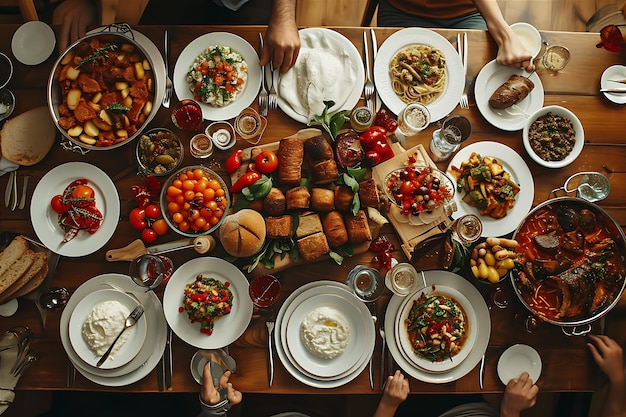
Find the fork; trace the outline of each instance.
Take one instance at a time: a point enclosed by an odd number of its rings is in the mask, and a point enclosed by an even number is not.
[[[265,64],[262,68],[262,75],[261,90],[258,97],[258,101],[259,113],[263,116],[267,116],[268,112],[269,100],[268,93],[266,85],[266,68]],[[259,54],[263,49],[263,40],[262,35],[263,34],[259,33],[259,39],[260,49]]]
[[[169,63],[168,65],[169,57],[169,35],[167,30],[164,30],[164,58],[166,78],[166,84],[165,93],[162,104],[164,108],[169,108],[170,104],[173,86],[172,87],[172,82],[169,75]]]
[[[113,348],[123,333],[129,328],[135,325],[138,320],[142,315],[144,311],[141,305],[137,305],[134,309],[126,319],[125,323],[123,328],[114,340],[105,353],[97,362],[96,366],[99,367],[104,363],[109,356],[113,349]]]
[[[268,366],[268,379],[269,387],[271,387],[273,382],[274,371],[273,350],[273,343],[272,338],[275,322],[272,318],[266,322],[266,326],[268,331],[268,361],[269,359]]]
[[[469,104],[467,90],[467,82],[466,78],[467,74],[468,43],[467,38],[467,33],[463,33],[463,42],[461,45],[461,35],[457,33],[457,49],[462,61],[463,71],[463,78],[465,83],[463,93],[459,101],[460,107],[464,109],[469,109]]]
[[[271,82],[269,94],[269,108],[270,110],[274,110],[278,107],[277,100],[277,95],[276,86],[277,82],[276,77],[276,72],[274,68],[272,63],[270,63],[271,75]]]
[[[367,106],[370,110],[375,111],[372,101],[375,90],[374,84],[371,78],[371,71],[370,66],[366,32],[364,30],[363,35],[363,42],[364,62],[366,74],[366,78],[364,86],[364,95],[366,102]]]

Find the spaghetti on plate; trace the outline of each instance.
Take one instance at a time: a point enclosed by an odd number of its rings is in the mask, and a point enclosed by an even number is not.
[[[416,44],[407,47],[399,51],[390,62],[390,73],[392,89],[404,103],[418,102],[424,104],[432,103],[443,93],[446,81],[446,60],[442,51],[431,46],[427,45]]]

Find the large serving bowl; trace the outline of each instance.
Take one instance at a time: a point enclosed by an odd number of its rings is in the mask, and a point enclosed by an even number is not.
[[[196,165],[182,168],[174,172],[162,186],[160,201],[164,219],[173,231],[187,237],[195,237],[210,234],[220,226],[229,210],[231,201],[228,188],[222,178],[215,172],[201,165]],[[206,224],[201,220],[197,218],[205,219]]]
[[[92,150],[107,150],[119,147],[134,140],[155,116],[160,106],[154,102],[159,87],[154,70],[154,64],[149,55],[138,42],[119,33],[108,32],[87,35],[71,45],[56,61],[48,81],[48,106],[55,124],[65,138],[80,147]],[[87,110],[92,109],[91,115],[86,116],[84,111],[75,112],[72,108],[83,99]],[[139,92],[131,89],[137,81],[143,81],[145,92]],[[117,103],[129,110],[113,110],[112,103]],[[110,131],[113,135],[105,139],[98,136]],[[98,44],[98,48],[92,48],[89,44]],[[71,123],[72,117],[77,122]]]
[[[584,131],[581,123],[575,114],[566,108],[559,106],[546,106],[533,113],[528,119],[523,129],[523,144],[529,156],[537,163],[542,166],[549,168],[561,168],[570,164],[580,155],[584,145]],[[533,125],[539,118],[549,113],[554,116],[562,117],[571,121],[573,131],[572,134],[574,141],[572,149],[563,156],[562,159],[557,160],[548,158],[539,154],[533,147],[530,136],[531,129]],[[546,140],[544,144],[542,153],[545,153],[545,149],[549,146],[554,146],[559,152],[566,153],[558,149],[557,141],[553,140]],[[554,128],[550,128],[548,134],[554,139]]]
[[[388,173],[384,180],[383,188],[389,200],[400,209],[404,214],[409,215],[409,214],[418,215],[424,212],[432,212],[443,205],[454,197],[454,185],[448,176],[443,172],[435,168],[422,166],[404,166],[395,169]]]
[[[544,202],[531,211],[518,227],[513,237],[519,244],[517,249],[519,265],[512,272],[512,281],[515,292],[522,303],[533,315],[547,322],[564,327],[575,327],[587,325],[605,315],[619,302],[626,283],[626,241],[623,230],[604,210],[595,204],[574,197],[561,197]]]

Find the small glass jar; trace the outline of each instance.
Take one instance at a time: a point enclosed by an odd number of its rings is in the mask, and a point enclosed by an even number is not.
[[[196,158],[204,159],[212,155],[214,150],[213,142],[211,140],[206,134],[196,134],[190,141],[190,154]]]
[[[375,116],[372,110],[367,107],[363,106],[362,107],[358,107],[353,110],[350,117],[350,122],[351,126],[356,132],[360,133],[366,130],[371,127],[374,121]]]
[[[411,293],[411,292],[416,286],[418,282],[418,276],[416,268],[409,263],[398,263],[390,270],[388,272],[385,279],[385,283],[388,288],[397,295],[401,296],[405,296]]]
[[[466,214],[457,219],[454,223],[453,228],[454,238],[464,245],[470,245],[479,239],[482,234],[482,223],[478,216],[471,214]]]

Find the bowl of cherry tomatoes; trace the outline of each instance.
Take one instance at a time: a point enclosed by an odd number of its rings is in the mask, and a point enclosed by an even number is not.
[[[441,206],[454,197],[455,190],[452,182],[446,174],[438,169],[426,166],[403,166],[393,170],[386,175],[384,182],[384,190],[389,200],[398,207],[404,215],[418,215],[424,212],[431,212]]]
[[[163,185],[161,192],[160,200],[164,218],[172,230],[186,237],[193,237],[210,234],[219,227],[229,209],[231,200],[227,186],[221,177],[213,171],[201,165],[182,168],[173,173]]]

